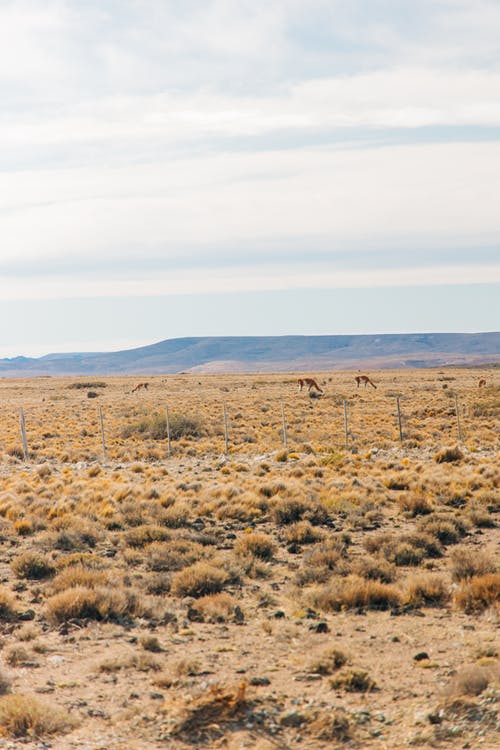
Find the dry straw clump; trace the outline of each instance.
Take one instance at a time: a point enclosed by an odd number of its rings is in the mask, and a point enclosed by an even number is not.
[[[51,577],[55,574],[55,567],[49,557],[38,553],[26,552],[14,558],[11,563],[12,570],[17,577],[22,579],[39,580]]]
[[[146,609],[140,597],[130,590],[122,588],[100,587],[94,589],[83,586],[77,586],[72,588],[68,588],[49,598],[46,603],[45,614],[50,623],[57,624],[71,620],[77,620],[86,619],[102,621],[111,620],[118,620],[146,613]]]
[[[490,573],[482,576],[474,576],[464,581],[455,598],[456,605],[466,613],[471,614],[483,611],[489,607],[494,605],[498,605],[500,601],[500,573]]]
[[[184,569],[175,574],[172,580],[171,591],[174,596],[179,597],[191,596],[197,598],[207,595],[220,592],[228,581],[230,577],[228,573],[220,568],[206,562],[198,562]]]
[[[366,580],[352,574],[345,579],[335,580],[311,592],[310,597],[312,606],[324,611],[339,611],[345,609],[363,608],[377,610],[384,610],[399,606],[401,602],[401,593],[392,585],[374,581]]]
[[[239,555],[251,555],[263,560],[270,560],[275,553],[277,547],[275,542],[268,534],[260,533],[249,533],[240,537],[235,544],[235,552]]]
[[[9,736],[15,738],[29,737],[34,738],[39,738],[69,731],[77,725],[76,721],[65,712],[41,702],[33,696],[17,694],[0,697],[0,729]]]

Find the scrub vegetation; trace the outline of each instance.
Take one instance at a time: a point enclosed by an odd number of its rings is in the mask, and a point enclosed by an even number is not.
[[[316,399],[297,391],[295,375],[185,375],[149,378],[149,388],[132,394],[134,378],[1,380],[0,497],[2,663],[0,667],[0,735],[34,749],[44,741],[63,750],[87,745],[90,736],[96,748],[143,750],[191,747],[268,750],[273,748],[388,747],[495,747],[500,705],[498,630],[500,619],[499,389],[495,370],[453,369],[369,372],[378,389],[357,389],[353,373],[314,373],[325,394]],[[24,413],[30,462],[25,461],[19,426],[19,408]],[[349,444],[345,446],[343,401],[347,402]],[[403,439],[400,443],[396,397],[401,401]],[[228,450],[225,454],[223,403],[228,417]],[[106,453],[104,457],[98,407],[103,413]],[[282,398],[286,417],[287,445],[283,445]],[[458,441],[455,396],[458,402],[462,440]],[[88,387],[97,388],[97,401],[86,398]],[[478,376],[487,378],[487,388],[477,389]],[[169,406],[170,447],[164,407]]]

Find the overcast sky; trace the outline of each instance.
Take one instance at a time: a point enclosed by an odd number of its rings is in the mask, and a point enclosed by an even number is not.
[[[185,335],[497,330],[500,326],[500,1],[494,0],[28,0],[0,0],[0,355],[43,354],[49,351],[114,349]]]

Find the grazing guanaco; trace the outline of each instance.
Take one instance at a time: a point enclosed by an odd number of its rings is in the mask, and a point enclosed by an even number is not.
[[[486,386],[486,379],[483,378],[479,380],[478,387],[481,388]]]
[[[131,392],[133,393],[141,389],[147,390],[149,386],[149,383],[147,382],[143,382],[139,383],[133,388]]]
[[[310,392],[312,388],[315,388],[318,392],[323,393],[322,389],[313,378],[299,378],[298,380],[299,392],[302,391],[303,387],[306,386],[308,387],[308,391]]]
[[[364,383],[365,389],[369,383],[373,388],[377,387],[370,378],[366,375],[359,375],[354,377],[357,383],[357,387],[359,388],[361,382]]]

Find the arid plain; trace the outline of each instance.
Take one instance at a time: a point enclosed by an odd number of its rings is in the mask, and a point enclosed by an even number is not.
[[[297,391],[297,375],[208,375],[0,380],[1,412],[0,512],[2,665],[0,672],[0,746],[140,750],[159,748],[307,748],[498,747],[500,721],[499,411],[500,391],[497,368],[369,371],[377,387],[357,388],[353,372],[311,373],[325,392],[320,397]],[[25,460],[18,415],[23,408],[29,461]],[[402,442],[396,411],[400,399]],[[169,414],[170,452],[166,428],[166,406]],[[227,453],[224,426],[224,405],[227,417]],[[138,382],[150,384],[132,393]],[[343,404],[347,413],[347,448]]]

